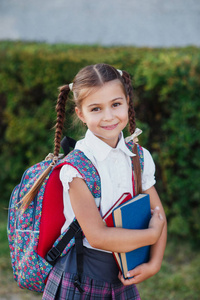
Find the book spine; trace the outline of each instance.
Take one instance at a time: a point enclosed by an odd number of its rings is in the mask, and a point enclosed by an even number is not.
[[[122,269],[122,273],[125,279],[128,277],[126,276],[128,272],[128,268],[127,264],[126,253],[119,253],[119,255],[121,263]]]
[[[120,227],[121,229],[122,225],[122,217],[121,210],[114,210],[113,213],[113,222],[115,227]]]
[[[125,278],[128,271],[127,263],[126,258],[126,253],[120,253],[117,255],[119,255],[121,270],[124,277]],[[118,210],[114,210],[113,215],[114,213],[114,217],[113,219],[115,228],[116,227],[121,228],[122,226],[122,214],[120,209]]]

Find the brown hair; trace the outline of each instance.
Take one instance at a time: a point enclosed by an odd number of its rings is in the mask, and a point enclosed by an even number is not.
[[[91,93],[102,86],[107,82],[118,79],[120,82],[126,97],[129,101],[129,108],[128,112],[129,120],[129,130],[132,135],[135,130],[135,113],[133,105],[133,89],[130,76],[126,71],[123,71],[122,75],[113,67],[109,65],[101,63],[102,64],[91,65],[87,66],[79,71],[75,77],[73,81],[73,93],[75,105],[79,108],[81,108],[82,101]],[[54,158],[53,162],[45,171],[36,182],[30,191],[26,194],[22,200],[22,208],[26,208],[35,197],[42,183],[56,162],[58,158],[65,116],[65,109],[66,103],[70,89],[68,84],[60,87],[60,93],[59,93],[56,107],[57,117],[57,121],[55,127],[54,152]],[[133,147],[133,153],[137,154],[133,158],[133,163],[136,185],[136,192],[137,194],[142,192],[141,179],[141,171],[137,147],[136,143]]]

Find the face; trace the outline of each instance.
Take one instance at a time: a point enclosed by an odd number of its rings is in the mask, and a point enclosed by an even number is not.
[[[85,98],[82,103],[81,109],[76,108],[76,112],[78,116],[96,136],[109,145],[114,148],[117,145],[119,134],[126,126],[128,122],[128,105],[127,100],[119,80],[114,80],[104,84],[101,88],[99,88],[96,92],[92,93]]]

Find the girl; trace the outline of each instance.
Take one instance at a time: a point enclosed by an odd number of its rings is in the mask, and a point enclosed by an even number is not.
[[[54,154],[58,155],[65,111],[65,103],[71,89],[75,103],[75,111],[78,117],[88,128],[84,139],[77,142],[76,148],[82,151],[92,162],[96,168],[101,178],[101,197],[98,201],[94,199],[85,182],[77,170],[69,165],[64,165],[60,172],[60,179],[63,185],[64,195],[64,212],[66,219],[62,231],[69,226],[75,215],[85,235],[84,241],[83,268],[81,283],[83,290],[82,294],[75,286],[74,281],[76,270],[76,251],[74,246],[68,254],[59,260],[51,272],[42,299],[141,299],[135,284],[143,281],[157,273],[160,269],[166,242],[166,223],[165,214],[161,202],[154,186],[155,182],[154,175],[155,167],[150,153],[143,147],[144,159],[144,167],[142,177],[136,144],[132,152],[128,149],[125,143],[122,131],[126,126],[128,122],[131,134],[135,133],[135,114],[133,106],[133,92],[130,77],[127,72],[118,70],[111,66],[104,64],[98,64],[85,67],[77,74],[73,82],[60,88],[60,92],[57,104],[57,112],[56,137],[57,149]],[[105,214],[119,197],[125,192],[129,192],[133,195],[131,158],[133,161],[136,180],[137,193],[149,193],[153,213],[147,230],[131,230],[106,227],[101,216]],[[111,252],[127,252],[146,245],[151,245],[151,253],[149,262],[141,265],[130,271],[127,275],[130,279],[124,279],[117,266]],[[96,207],[100,205],[100,210]]]

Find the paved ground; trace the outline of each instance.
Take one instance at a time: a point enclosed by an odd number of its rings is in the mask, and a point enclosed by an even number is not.
[[[41,293],[37,293],[24,289],[19,288],[13,278],[12,272],[13,271],[9,269],[4,270],[0,269],[0,300],[40,300],[42,299],[42,295]]]

